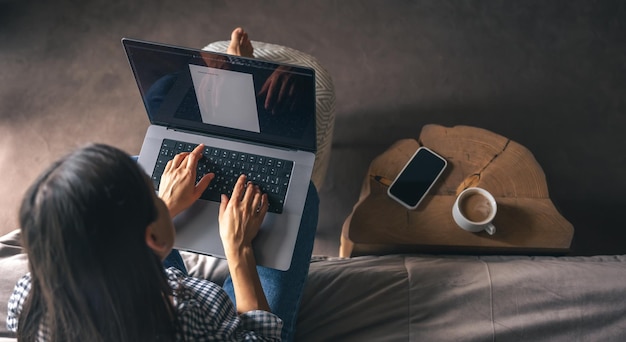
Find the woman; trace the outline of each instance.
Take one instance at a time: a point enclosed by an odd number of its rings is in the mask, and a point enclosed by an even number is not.
[[[20,221],[25,248],[29,257],[29,273],[19,281],[9,303],[8,327],[17,331],[19,340],[100,341],[242,340],[251,339],[270,340],[291,339],[301,293],[308,269],[317,219],[317,197],[314,187],[310,188],[309,195],[291,269],[285,272],[256,267],[251,244],[268,209],[267,197],[241,175],[230,199],[223,194],[219,213],[220,233],[226,253],[230,274],[224,290],[209,281],[187,277],[184,269],[164,268],[161,260],[178,256],[175,250],[170,256],[175,234],[171,217],[184,210],[197,200],[212,179],[212,174],[205,175],[197,184],[195,170],[204,145],[198,146],[193,152],[180,154],[167,164],[157,198],[149,178],[129,156],[120,150],[104,145],[89,145],[56,162],[39,177],[26,193],[20,211]],[[269,312],[276,307],[278,316]]]

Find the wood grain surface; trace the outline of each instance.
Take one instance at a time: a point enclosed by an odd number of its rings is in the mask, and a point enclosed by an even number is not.
[[[446,127],[438,125],[425,125],[418,139],[406,139],[398,141],[372,161],[363,184],[360,197],[351,214],[344,223],[341,240],[340,256],[348,257],[361,247],[369,253],[378,250],[387,252],[400,251],[458,251],[483,253],[491,251],[496,252],[522,253],[565,252],[569,249],[573,235],[573,226],[557,211],[549,197],[548,188],[543,170],[529,150],[515,141],[484,129],[467,126]],[[419,146],[427,146],[448,160],[448,166],[437,183],[416,210],[408,210],[387,196],[388,183],[393,180]],[[484,188],[493,194],[499,207],[494,223],[498,231],[492,236],[484,232],[472,233],[460,229],[453,220],[451,212],[456,196],[465,189],[472,186]]]

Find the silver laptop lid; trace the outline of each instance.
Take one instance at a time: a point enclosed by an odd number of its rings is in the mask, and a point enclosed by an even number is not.
[[[313,152],[316,150],[315,113],[315,74],[313,69],[292,65],[280,64],[224,54],[124,38],[122,42],[127,55],[151,123],[158,125],[210,135],[214,135],[263,144]]]

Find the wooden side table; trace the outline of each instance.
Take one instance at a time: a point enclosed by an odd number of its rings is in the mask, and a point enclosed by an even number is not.
[[[556,209],[549,197],[545,176],[531,152],[521,145],[502,136],[483,129],[466,126],[445,127],[437,125],[425,125],[422,130],[418,141],[411,139],[400,140],[371,163],[358,201],[342,228],[340,256],[345,257],[364,254],[378,254],[412,252],[429,252],[556,254],[568,252],[574,232],[573,226]],[[432,149],[448,160],[448,167],[438,182],[416,210],[408,210],[387,196],[387,188],[417,148],[423,145]],[[453,220],[451,210],[456,197],[461,191],[470,186],[476,186],[484,188],[493,194],[498,204],[498,211],[494,221],[497,231],[492,237],[485,232],[471,233],[460,229]]]

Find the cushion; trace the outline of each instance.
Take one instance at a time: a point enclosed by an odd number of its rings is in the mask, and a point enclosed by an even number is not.
[[[309,67],[315,70],[316,76],[316,115],[317,149],[316,157],[312,176],[312,180],[318,190],[321,189],[329,164],[334,126],[335,116],[335,95],[333,82],[329,73],[313,56],[291,48],[279,45],[255,41],[252,41],[254,52],[254,57],[268,61],[277,62]],[[230,41],[218,41],[205,46],[203,50],[225,53]]]

